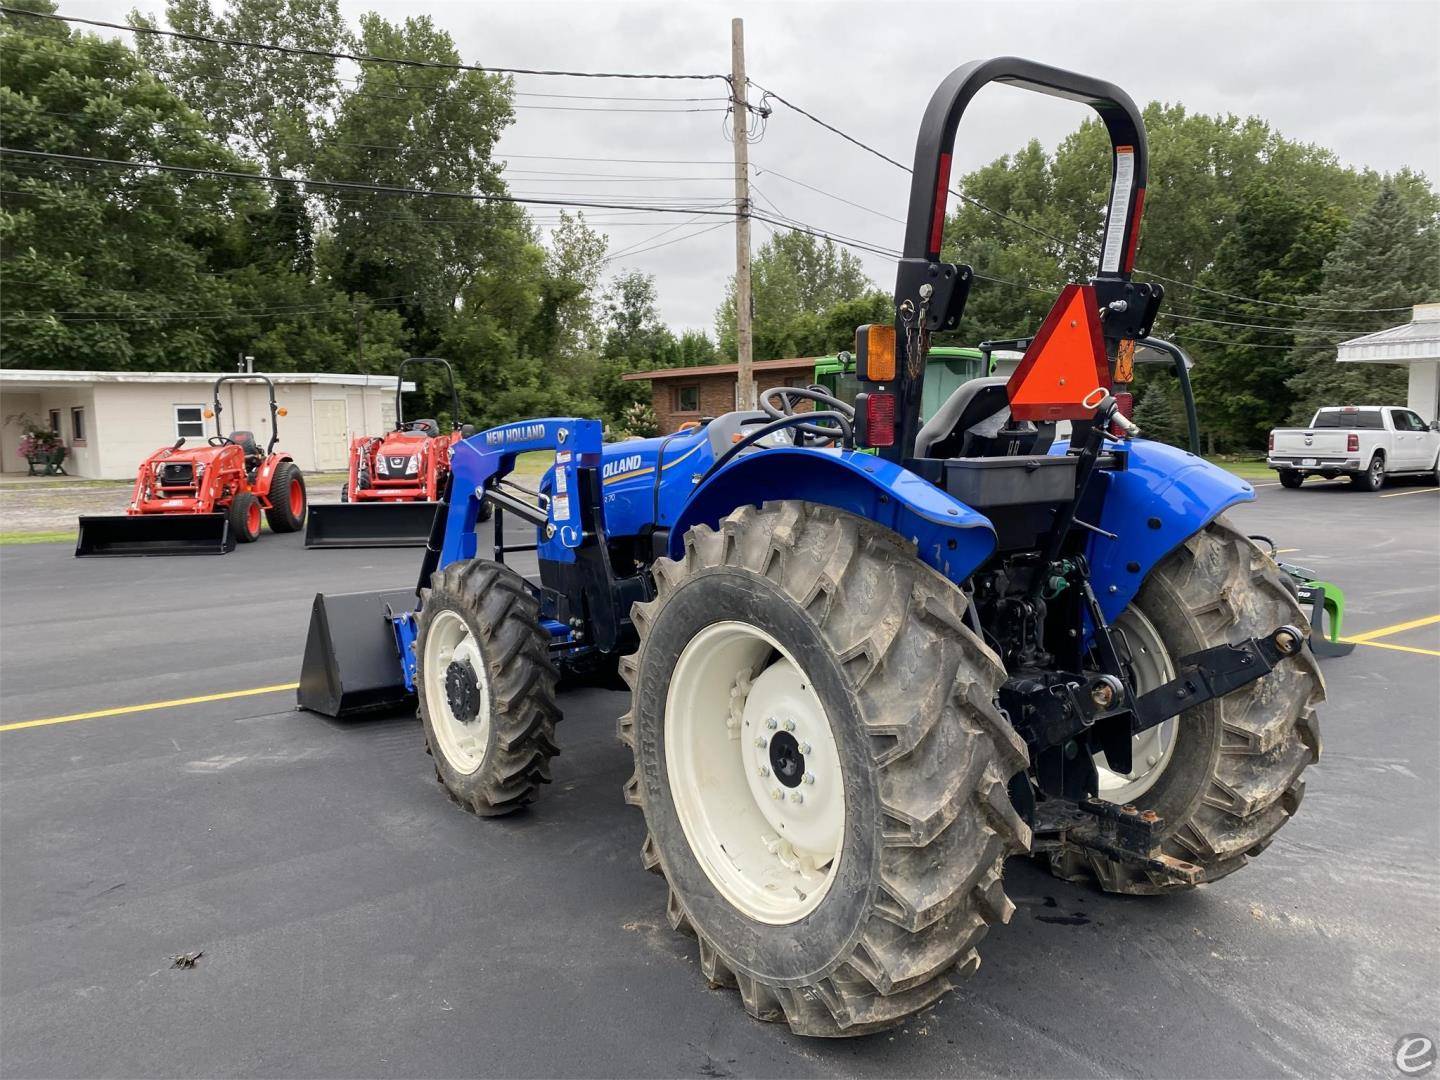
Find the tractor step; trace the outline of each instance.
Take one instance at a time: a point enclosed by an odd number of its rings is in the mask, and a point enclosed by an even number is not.
[[[381,547],[424,547],[429,537],[439,503],[424,501],[408,502],[364,502],[311,504],[307,518],[305,544],[307,548]]]
[[[196,514],[80,516],[75,557],[127,556],[222,555],[234,550],[236,541],[230,531],[228,515],[222,513]]]

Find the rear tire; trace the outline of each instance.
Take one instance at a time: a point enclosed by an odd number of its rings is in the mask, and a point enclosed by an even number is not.
[[[300,469],[292,462],[285,461],[278,464],[272,476],[268,496],[271,507],[264,512],[272,532],[279,533],[297,532],[303,528],[308,507],[305,481]]]
[[[1353,486],[1363,491],[1372,492],[1378,491],[1383,487],[1386,477],[1384,458],[1377,454],[1372,459],[1366,470],[1362,473],[1352,475],[1350,479]]]
[[[433,756],[437,779],[457,803],[480,816],[511,814],[534,800],[540,784],[550,783],[549,761],[557,752],[554,726],[561,715],[555,701],[557,671],[549,656],[548,636],[540,624],[538,606],[519,574],[500,563],[480,559],[457,562],[432,576],[430,588],[423,590],[418,626],[416,688],[427,751]]]
[[[917,559],[912,545],[870,521],[799,501],[733,511],[716,531],[700,525],[686,533],[684,558],[655,563],[656,599],[632,609],[641,646],[620,665],[634,696],[619,731],[637,760],[625,799],[643,808],[648,831],[641,860],[669,882],[669,923],[698,936],[700,967],[711,985],[737,988],[747,1013],[809,1036],[853,1036],[889,1028],[931,1005],[980,964],[975,947],[993,923],[1008,921],[1014,910],[1000,879],[1007,854],[1029,849],[1030,831],[1010,805],[1005,781],[1026,766],[1026,748],[993,705],[1004,672],[996,656],[964,625],[965,594]]]
[[[256,541],[260,535],[261,515],[259,500],[250,492],[240,492],[233,497],[228,512],[230,532],[238,543],[250,543]]]
[[[1234,872],[1263,850],[1298,808],[1304,793],[1303,770],[1318,759],[1321,747],[1315,708],[1325,698],[1323,681],[1312,652],[1306,648],[1262,678],[1233,693],[1181,713],[1164,771],[1142,795],[1126,800],[1140,809],[1156,811],[1166,822],[1165,853],[1202,867],[1201,882],[1213,881]],[[1283,574],[1257,546],[1222,516],[1167,557],[1149,576],[1134,605],[1154,627],[1171,662],[1188,653],[1272,631],[1283,622],[1306,628],[1305,615]],[[1170,892],[1192,887],[1089,852],[1068,851],[1048,858],[1055,876],[1078,881],[1094,878],[1105,891],[1138,894]]]
[[[1285,469],[1279,471],[1279,481],[1282,486],[1288,489],[1296,489],[1300,488],[1304,480],[1304,475],[1298,471]]]

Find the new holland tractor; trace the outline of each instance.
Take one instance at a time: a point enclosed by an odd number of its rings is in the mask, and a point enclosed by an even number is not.
[[[397,369],[395,429],[383,436],[361,435],[351,441],[348,472],[338,503],[312,505],[304,540],[307,548],[346,547],[423,547],[429,535],[437,504],[448,481],[452,448],[461,439],[473,433],[473,427],[461,424],[458,393],[451,364],[442,358],[409,357]],[[445,371],[452,405],[452,431],[443,433],[436,419],[405,420],[404,407],[404,373],[410,365],[434,365]]]
[[[1264,850],[1302,802],[1303,772],[1321,751],[1315,711],[1324,694],[1303,611],[1274,561],[1226,519],[1225,510],[1254,498],[1250,485],[1183,450],[1145,440],[1118,410],[1135,342],[1149,334],[1163,291],[1131,279],[1148,166],[1142,116],[1115,85],[1016,58],[999,58],[961,66],[938,87],[921,124],[892,324],[860,327],[855,348],[862,391],[851,404],[814,387],[768,389],[759,410],[725,413],[695,430],[606,446],[597,420],[547,417],[492,428],[456,445],[450,490],[424,558],[417,592],[317,596],[298,697],[302,706],[333,715],[417,697],[425,742],[444,790],[476,815],[502,815],[530,804],[550,777],[560,715],[556,682],[616,663],[631,693],[617,732],[635,760],[623,797],[645,815],[644,865],[666,879],[669,923],[694,935],[705,979],[735,989],[749,1014],[812,1036],[856,1035],[887,1028],[928,1007],[979,966],[979,941],[1014,912],[1003,883],[1006,857],[1029,852],[1059,876],[1127,894],[1171,894],[1230,875]],[[1097,110],[1112,139],[1112,188],[1095,277],[1065,287],[1011,378],[970,378],[921,424],[922,379],[930,335],[958,324],[974,273],[939,260],[952,141],[971,96],[992,81],[1081,101]],[[509,481],[517,453],[553,449],[556,464],[534,491]],[[534,551],[539,579],[521,576],[506,555]],[[505,525],[516,518],[535,531],[523,544]]]
[[[213,402],[206,415],[214,418],[216,433],[199,446],[187,448],[183,437],[142,461],[125,515],[79,517],[76,557],[224,554],[234,550],[237,542],[250,543],[260,538],[262,517],[276,534],[303,529],[308,511],[304,476],[289,454],[277,452],[278,420],[286,411],[277,404],[273,382],[265,375],[241,374],[217,377],[213,387]],[[221,387],[228,382],[262,382],[267,387],[271,435],[263,453],[251,431],[238,430],[222,435]]]

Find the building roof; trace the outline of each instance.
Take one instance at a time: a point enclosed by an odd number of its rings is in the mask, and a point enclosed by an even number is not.
[[[682,368],[671,368],[625,373],[621,379],[633,381],[724,375],[734,376],[738,374],[738,364],[715,364]],[[757,372],[798,369],[813,370],[817,357],[756,361],[752,369]]]
[[[34,386],[38,388],[51,388],[90,384],[120,383],[125,384],[197,384],[209,386],[219,377],[231,372],[152,372],[31,369],[0,369],[0,385]],[[355,387],[378,387],[390,390],[395,389],[396,377],[392,375],[369,375],[338,373],[264,373],[277,385],[309,385],[313,384]],[[407,381],[405,389],[413,389],[413,385]]]
[[[1341,362],[1404,364],[1429,361],[1440,362],[1440,303],[1414,305],[1412,322],[1341,342],[1337,348],[1337,359]]]

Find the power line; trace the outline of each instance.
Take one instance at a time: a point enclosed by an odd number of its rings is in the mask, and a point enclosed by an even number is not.
[[[1137,266],[1137,271],[1157,280],[1180,287],[1260,305],[1311,311],[1364,314],[1409,311],[1411,306],[1361,308],[1269,301],[1228,292],[1168,277]],[[913,169],[781,96],[750,80],[763,94],[879,159],[912,175]],[[1093,256],[1098,252],[1098,244],[1086,244],[1079,240],[1067,240],[1002,211],[997,210],[951,187],[950,192],[975,207],[1070,250]]]
[[[499,67],[381,56],[285,45],[118,23],[33,11],[0,4],[0,13],[103,28],[221,46],[255,49],[293,55],[434,70],[469,71],[491,74],[506,74],[584,78],[642,80],[701,80],[716,79],[729,83],[729,77],[722,74],[687,73],[633,73]]]
[[[283,183],[307,187],[376,194],[442,198],[485,203],[503,203],[670,213],[687,213],[734,218],[734,211],[692,206],[663,206],[654,204],[581,201],[556,197],[520,196],[509,194],[464,192],[345,181],[287,177],[212,168],[170,165],[12,148],[0,146],[0,155],[7,154],[131,170],[153,170],[193,176],[206,176],[250,182]]]
[[[729,222],[723,221],[659,243],[643,247],[620,251],[606,259],[606,263],[623,258],[627,258],[652,251],[677,243],[695,238],[728,226]]]

